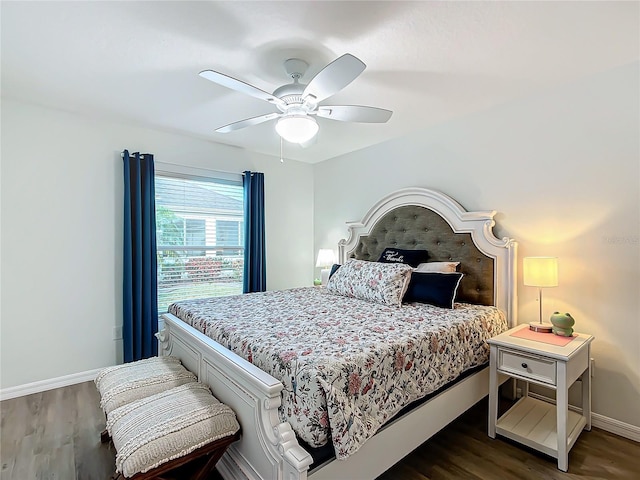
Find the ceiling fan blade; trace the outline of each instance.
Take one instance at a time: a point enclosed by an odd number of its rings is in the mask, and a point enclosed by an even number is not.
[[[392,111],[380,108],[366,106],[348,105],[342,105],[340,106],[319,106],[317,112],[318,116],[340,121],[368,123],[384,123],[388,121],[392,115]]]
[[[209,70],[205,70],[199,73],[201,77],[231,89],[277,105],[286,106],[285,102],[271,94],[247,83],[216,71]]]
[[[313,78],[306,87],[303,93],[303,98],[310,95],[314,97],[314,101],[316,104],[328,97],[338,92],[349,84],[363,72],[366,66],[361,60],[350,54],[345,54],[330,63]]]
[[[250,126],[256,125],[277,118],[282,115],[279,113],[271,113],[268,114],[250,118],[232,123],[218,128],[219,129],[214,130],[219,133],[227,133],[241,129]]]

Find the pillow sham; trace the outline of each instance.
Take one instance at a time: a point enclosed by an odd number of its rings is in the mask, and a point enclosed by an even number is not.
[[[353,259],[349,259],[331,276],[325,289],[331,293],[392,306],[401,306],[403,297],[406,291],[411,275],[412,269],[409,265],[401,264],[387,264]]]
[[[416,272],[412,273],[410,282],[403,300],[405,302],[413,302],[426,303],[444,308],[452,309],[454,304],[455,297],[463,274],[458,272],[451,273],[437,272]]]
[[[387,247],[382,253],[377,262],[386,263],[400,263],[407,264],[413,267],[417,267],[421,263],[426,262],[428,258],[428,254],[427,250],[416,250],[402,249]]]
[[[458,271],[458,268],[461,262],[452,262],[434,262],[420,263],[414,270],[414,272],[435,272],[450,273]]]

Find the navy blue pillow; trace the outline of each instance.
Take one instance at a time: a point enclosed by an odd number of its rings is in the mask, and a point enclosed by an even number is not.
[[[341,266],[341,264],[333,264],[330,271],[329,276],[328,278],[330,279],[333,275]]]
[[[462,273],[412,272],[411,279],[407,290],[402,302],[416,302],[432,304],[439,307],[452,309],[459,284],[463,275]]]
[[[400,263],[407,264],[413,267],[417,267],[421,263],[427,262],[428,254],[427,250],[416,250],[402,249],[387,247],[382,253],[378,261],[384,263]]]

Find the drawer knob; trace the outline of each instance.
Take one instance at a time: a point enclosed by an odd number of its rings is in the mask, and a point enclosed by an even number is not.
[[[522,368],[526,368],[524,369],[528,368],[528,367],[527,363],[522,362],[524,363],[521,364]]]

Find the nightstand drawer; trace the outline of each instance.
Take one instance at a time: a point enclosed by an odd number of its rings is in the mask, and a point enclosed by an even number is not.
[[[510,373],[533,380],[554,385],[556,384],[556,363],[554,360],[527,355],[517,352],[501,349],[499,349],[498,358],[498,369]]]

